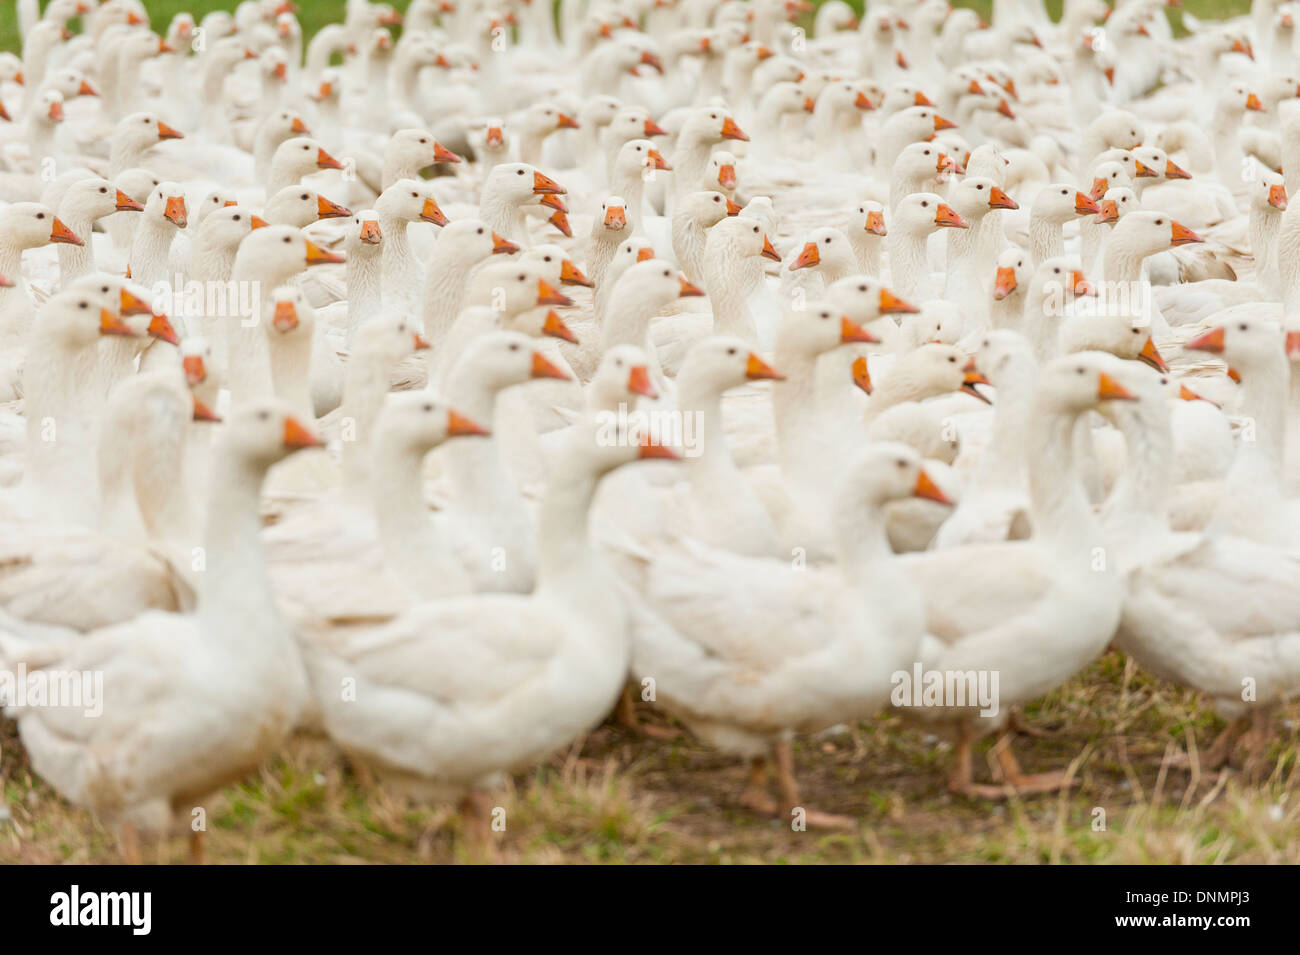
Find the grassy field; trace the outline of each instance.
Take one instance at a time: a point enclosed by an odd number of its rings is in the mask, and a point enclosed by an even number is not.
[[[636,863],[988,862],[993,863],[1300,863],[1300,721],[1297,707],[1279,714],[1266,760],[1251,771],[1193,774],[1168,766],[1170,754],[1187,748],[1190,735],[1204,747],[1220,725],[1194,695],[1147,678],[1114,652],[1030,711],[1029,723],[1053,733],[1043,739],[1019,738],[1016,748],[1026,772],[1073,766],[1077,783],[1069,792],[1001,804],[954,797],[943,786],[952,751],[894,717],[883,717],[836,736],[803,740],[795,754],[807,806],[857,817],[857,830],[793,832],[787,822],[757,818],[735,804],[745,776],[741,766],[684,736],[672,741],[649,740],[606,725],[531,774],[516,777],[496,798],[507,823],[486,854],[472,847],[451,808],[409,804],[355,774],[330,743],[298,739],[257,775],[222,792],[208,807],[210,861],[229,863],[483,862]],[[0,723],[0,820],[0,863],[117,862],[115,840],[86,813],[71,809],[28,771],[10,723]],[[156,858],[184,861],[185,845],[179,839]],[[977,758],[977,776],[988,778],[986,745]]]
[[[161,33],[175,14],[181,11],[191,11],[196,20],[212,9],[234,9],[236,0],[143,0],[150,14],[152,28]],[[323,25],[342,20],[346,0],[303,0],[298,16],[306,37],[310,37]],[[1250,0],[1183,0],[1183,8],[1200,18],[1219,18],[1247,13]],[[0,49],[17,51],[20,47],[16,18],[16,3],[0,2]],[[976,9],[987,19],[991,13],[992,0],[954,0],[953,5]],[[1052,18],[1059,17],[1062,4],[1061,0],[1045,0]],[[390,0],[392,6],[404,10],[410,0]],[[863,0],[849,0],[851,5],[861,12]],[[1171,20],[1178,27],[1178,18],[1171,13]]]

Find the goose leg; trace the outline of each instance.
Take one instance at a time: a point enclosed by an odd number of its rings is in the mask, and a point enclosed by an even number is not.
[[[1238,738],[1236,747],[1243,769],[1252,772],[1263,764],[1265,751],[1271,737],[1271,719],[1274,707],[1255,705],[1248,718],[1249,728]]]
[[[133,823],[127,821],[122,824],[120,835],[120,846],[124,862],[128,865],[138,865],[142,864],[140,839],[138,831]]]
[[[857,822],[849,816],[825,813],[810,809],[803,805],[794,771],[794,764],[792,744],[787,738],[774,743],[773,749],[777,771],[777,778],[781,793],[782,815],[791,819],[796,808],[803,810],[803,818],[808,826],[816,828],[854,828]]]
[[[995,743],[994,750],[1005,784],[1010,787],[1018,794],[1024,795],[1056,791],[1069,785],[1071,781],[1066,771],[1060,770],[1036,774],[1025,774],[1021,769],[1010,746],[1015,732],[1007,729]]]
[[[206,833],[200,830],[190,832],[189,839],[189,844],[190,862],[194,865],[205,865],[204,837]]]
[[[1196,760],[1197,767],[1202,771],[1213,772],[1225,766],[1233,754],[1238,740],[1250,725],[1250,717],[1240,717],[1231,721],[1208,748]],[[1176,768],[1193,769],[1193,761],[1190,753],[1181,753],[1170,758],[1170,765]]]
[[[751,758],[745,787],[738,800],[741,806],[760,815],[775,816],[780,812],[780,806],[768,790],[768,759],[762,755]]]
[[[621,694],[613,715],[616,724],[637,734],[656,739],[671,739],[680,737],[682,732],[671,727],[664,727],[642,721],[636,709],[633,684],[628,683]]]
[[[1016,733],[1034,738],[1050,738],[1057,735],[1057,731],[1044,729],[1030,724],[1021,712],[1017,709],[1013,709],[1010,714],[1008,726]]]
[[[972,727],[964,721],[958,725],[958,735],[954,748],[954,762],[948,778],[947,787],[951,793],[974,798],[987,798],[996,799],[1005,798],[1007,792],[1006,787],[974,783],[973,747],[977,737]]]
[[[471,789],[463,798],[458,807],[465,821],[466,833],[470,844],[478,851],[489,855],[493,854],[494,844],[491,835],[491,816],[493,801],[491,794],[482,789]]]

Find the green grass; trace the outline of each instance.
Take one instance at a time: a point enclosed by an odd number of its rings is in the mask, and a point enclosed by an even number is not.
[[[153,29],[161,34],[176,13],[189,10],[197,20],[209,11],[220,8],[233,9],[236,0],[145,0]],[[297,15],[307,39],[324,25],[342,20],[346,0],[304,0]],[[1184,8],[1198,18],[1215,19],[1243,14],[1249,11],[1249,0],[1184,0]],[[11,2],[0,3],[0,50],[18,51],[19,47],[15,4]],[[987,20],[991,14],[992,0],[956,0],[953,5],[974,8]],[[1060,14],[1063,0],[1045,0],[1049,13],[1055,20]],[[403,11],[410,0],[390,0],[393,6]],[[848,0],[860,13],[863,7],[862,0]],[[1171,22],[1179,27],[1179,18],[1170,10]]]

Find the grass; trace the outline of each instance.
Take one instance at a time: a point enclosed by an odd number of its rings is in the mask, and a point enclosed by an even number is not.
[[[600,728],[533,772],[515,777],[495,797],[506,824],[486,856],[471,848],[451,807],[410,803],[357,775],[331,743],[297,738],[259,773],[217,795],[207,807],[209,859],[225,863],[418,863],[423,862],[644,863],[1295,863],[1300,862],[1299,708],[1279,715],[1266,763],[1251,774],[1235,771],[1195,777],[1166,765],[1169,754],[1186,746],[1189,733],[1204,747],[1220,725],[1195,695],[1148,678],[1115,652],[1029,710],[1031,724],[1058,731],[1043,739],[1020,738],[1015,747],[1027,772],[1075,765],[1077,784],[1067,793],[999,804],[954,797],[944,787],[950,748],[888,715],[836,735],[801,741],[795,755],[807,805],[856,817],[859,826],[851,832],[792,831],[788,823],[755,817],[735,805],[744,775],[741,765],[686,736],[665,742],[638,738],[610,725]],[[0,772],[9,819],[0,822],[0,863],[117,862],[116,840],[86,813],[69,807],[31,773],[9,723],[0,723]],[[184,860],[184,845],[179,839],[161,850],[158,859]]]
[[[234,9],[234,0],[144,0],[154,30],[162,33],[176,12],[190,11],[197,20],[213,9]],[[342,21],[346,0],[306,0],[299,4],[298,17],[307,40],[325,24]],[[1214,19],[1246,14],[1250,6],[1249,0],[1183,0],[1185,10],[1202,19]],[[16,3],[0,3],[0,50],[20,50],[17,26]],[[992,0],[956,0],[953,5],[976,9],[987,21],[991,14]],[[1063,0],[1046,0],[1046,6],[1053,19],[1059,18]],[[402,11],[410,0],[388,0],[391,4]],[[860,14],[863,7],[863,0],[848,0]],[[1174,11],[1170,11],[1171,22],[1180,30],[1181,24]]]

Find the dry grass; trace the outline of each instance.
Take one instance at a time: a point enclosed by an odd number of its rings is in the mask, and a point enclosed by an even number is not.
[[[740,765],[687,737],[667,742],[646,740],[607,725],[497,795],[506,822],[487,857],[469,848],[460,819],[449,807],[412,805],[358,778],[330,743],[298,739],[255,777],[222,792],[209,805],[209,859],[224,863],[407,863],[436,862],[625,863],[1001,862],[1006,863],[1300,863],[1300,781],[1296,777],[1297,709],[1279,715],[1266,764],[1251,775],[1238,771],[1194,777],[1166,766],[1167,754],[1184,748],[1189,733],[1204,746],[1219,725],[1194,695],[1149,679],[1114,652],[1029,712],[1030,723],[1056,732],[1048,738],[1016,741],[1025,770],[1040,771],[1076,763],[1078,784],[1068,793],[999,804],[955,798],[943,788],[950,750],[888,715],[837,736],[801,741],[796,758],[806,801],[814,808],[853,815],[860,823],[853,833],[793,832],[787,823],[756,818],[734,804],[744,776]],[[0,862],[117,862],[116,841],[84,812],[70,808],[29,772],[9,723],[0,728],[0,764],[10,819],[0,823]],[[161,851],[158,859],[185,859],[179,840]],[[1104,810],[1105,829],[1096,829],[1097,810]]]

